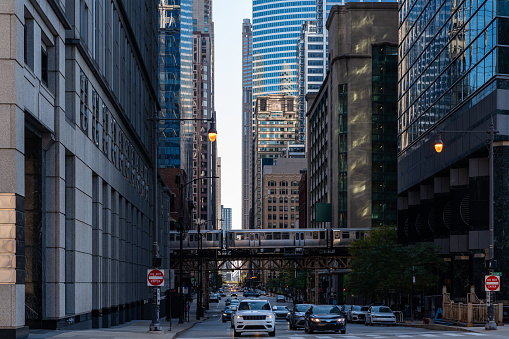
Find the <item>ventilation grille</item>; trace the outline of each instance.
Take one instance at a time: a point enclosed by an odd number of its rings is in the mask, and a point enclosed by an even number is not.
[[[445,226],[449,229],[451,228],[451,206],[450,202],[447,202],[444,208],[443,213],[443,221]]]
[[[433,208],[429,211],[428,220],[428,225],[431,231],[434,233],[435,225],[435,209]]]
[[[466,194],[464,198],[462,200],[460,204],[460,214],[461,218],[466,225],[470,225],[470,219],[469,200],[469,194]]]

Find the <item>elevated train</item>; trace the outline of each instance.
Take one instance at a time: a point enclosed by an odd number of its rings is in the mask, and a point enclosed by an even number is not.
[[[248,229],[224,231],[220,230],[207,231],[201,231],[200,235],[202,238],[202,250],[212,249],[217,250],[223,249],[224,245],[229,249],[251,249],[258,248],[268,252],[273,251],[278,252],[284,250],[302,248],[326,248],[332,236],[332,248],[347,247],[352,242],[357,239],[364,238],[370,229],[368,228],[334,228],[330,231],[323,228],[316,228],[314,229]],[[183,242],[183,250],[198,250],[198,232],[195,230],[191,230],[184,233]],[[169,236],[170,248],[177,251],[180,247],[180,235],[179,231],[170,231]]]

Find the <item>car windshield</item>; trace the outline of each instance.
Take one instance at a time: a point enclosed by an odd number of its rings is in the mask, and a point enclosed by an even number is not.
[[[340,314],[340,311],[338,307],[334,306],[314,306],[312,310],[312,313],[315,314]]]
[[[285,306],[274,306],[273,310],[281,311],[285,310],[283,311],[288,311],[288,308]]]
[[[392,313],[392,310],[388,307],[379,307],[377,311],[376,309],[373,311],[377,312],[384,313]]]
[[[270,306],[268,303],[264,302],[248,302],[242,301],[244,302],[241,302],[238,309],[240,310],[238,311],[249,310],[271,310]]]
[[[235,305],[233,304],[237,305],[241,302],[238,300],[232,300],[231,303],[231,305]]]
[[[306,312],[310,307],[310,305],[298,305],[295,307],[295,311],[298,312]]]
[[[369,307],[367,306],[362,306],[360,310],[363,311],[368,311],[369,309]]]
[[[225,313],[226,311],[230,311],[233,309],[229,306],[228,306],[226,307],[225,308]]]

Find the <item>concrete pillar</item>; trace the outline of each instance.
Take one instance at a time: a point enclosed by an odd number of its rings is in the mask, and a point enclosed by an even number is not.
[[[24,157],[24,123],[25,115],[24,111],[23,84],[24,78],[22,66],[23,62],[23,56],[22,47],[17,49],[15,43],[20,41],[16,36],[16,32],[23,32],[22,21],[24,17],[23,6],[17,6],[15,0],[6,0],[1,2],[0,9],[0,29],[2,33],[0,39],[0,71],[1,77],[0,88],[0,256],[2,263],[0,267],[0,338],[8,338],[28,334],[28,328],[24,327],[25,323],[25,260],[24,245],[25,237],[24,230],[25,176]]]
[[[471,302],[470,301],[467,305],[467,327],[472,327],[473,325],[473,306]]]

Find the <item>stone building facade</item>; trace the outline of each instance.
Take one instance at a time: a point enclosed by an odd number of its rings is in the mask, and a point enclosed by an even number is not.
[[[350,3],[343,6],[332,6],[326,25],[329,32],[329,70],[322,86],[317,94],[307,94],[308,104],[306,135],[308,167],[307,211],[309,228],[327,227],[327,223],[315,221],[317,203],[332,203],[332,227],[350,227],[361,228],[396,223],[396,139],[397,65],[398,23],[396,3]]]
[[[143,305],[152,297],[146,284],[146,269],[152,266],[152,166],[154,162],[152,151],[153,137],[151,123],[148,119],[157,107],[157,11],[155,2],[121,1],[5,0],[0,2],[0,70],[2,77],[0,84],[0,235],[0,314],[0,338],[13,338],[27,335],[27,327],[64,328],[107,327],[144,316]],[[165,192],[158,197],[160,216],[160,237],[168,231],[169,197]],[[164,267],[169,266],[168,249],[162,244],[160,250]]]

